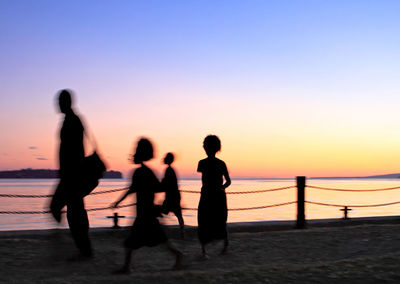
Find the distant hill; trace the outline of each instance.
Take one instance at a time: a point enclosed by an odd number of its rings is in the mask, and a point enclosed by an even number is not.
[[[368,176],[364,178],[400,178],[400,173],[396,173],[394,174],[378,175],[372,176]]]
[[[15,170],[9,171],[0,171],[0,178],[17,179],[21,178],[22,179],[53,179],[58,178],[58,170],[44,169],[32,169],[28,168],[28,169]],[[106,172],[103,178],[108,179],[118,179],[122,178],[122,176],[121,172],[117,171],[112,171],[112,170]]]
[[[353,178],[362,179],[389,179],[387,178],[395,179],[400,178],[400,173],[397,173],[393,174],[377,175],[371,176],[353,177],[313,177],[310,179],[355,179]]]

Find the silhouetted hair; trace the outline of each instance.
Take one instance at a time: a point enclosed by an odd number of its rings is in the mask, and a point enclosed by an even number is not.
[[[170,153],[167,153],[164,159],[165,164],[169,164],[168,165],[172,164],[174,160],[174,156],[173,153],[169,152]]]
[[[59,92],[59,101],[60,105],[62,105],[68,108],[71,108],[72,104],[72,96],[71,91],[67,90],[68,89],[64,89]]]
[[[151,143],[148,139],[144,138],[143,138],[139,140],[136,148],[135,157],[134,156],[135,163],[140,163],[146,161],[147,161],[153,158],[153,147]]]
[[[204,140],[203,144],[203,148],[204,148],[206,152],[216,153],[221,150],[221,142],[219,138],[215,135],[208,135]]]

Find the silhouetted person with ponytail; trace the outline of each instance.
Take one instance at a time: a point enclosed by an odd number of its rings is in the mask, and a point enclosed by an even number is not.
[[[182,215],[182,211],[180,203],[181,198],[178,186],[178,182],[176,174],[174,170],[171,165],[174,161],[174,155],[171,153],[167,153],[164,159],[164,164],[169,166],[166,168],[164,177],[161,182],[162,190],[165,191],[165,199],[162,206],[162,210],[161,210],[163,214],[168,214],[169,212],[173,212],[177,218],[179,223],[180,229],[181,238],[184,239],[184,221]]]
[[[220,139],[214,135],[209,135],[204,140],[203,147],[208,157],[199,161],[197,171],[202,173],[202,182],[201,195],[198,210],[198,235],[201,245],[203,258],[207,259],[208,257],[205,247],[207,244],[214,240],[224,240],[224,245],[221,254],[227,253],[228,243],[227,220],[227,203],[225,190],[231,183],[230,177],[225,163],[221,160],[215,157],[216,153],[220,151],[221,147]]]
[[[82,181],[80,177],[80,168],[84,155],[84,147],[83,143],[84,129],[80,119],[74,112],[72,108],[72,96],[70,90],[61,90],[58,97],[59,111],[65,115],[60,134],[59,163],[60,167],[59,172],[60,181],[53,196],[50,207],[53,216],[59,223],[61,220],[61,210],[66,204],[67,208],[67,219],[73,239],[80,252],[78,256],[72,260],[86,259],[92,256],[92,250],[90,240],[88,234],[89,225],[87,213],[84,206],[83,198],[81,193]]]

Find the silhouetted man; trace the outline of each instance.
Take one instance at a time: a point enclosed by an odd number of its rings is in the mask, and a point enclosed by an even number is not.
[[[81,193],[82,182],[80,176],[80,166],[84,156],[84,148],[83,144],[84,128],[78,116],[73,112],[72,105],[72,100],[71,93],[67,90],[62,90],[59,94],[59,108],[61,113],[65,114],[64,122],[61,128],[60,135],[61,143],[60,141],[59,158],[60,168],[59,173],[60,177],[60,181],[51,203],[51,211],[55,219],[59,222],[61,221],[61,210],[67,204],[67,218],[71,233],[76,245],[80,251],[81,255],[77,258],[86,258],[92,256],[92,252],[91,245],[88,234],[89,224],[86,209],[85,211],[83,198]]]

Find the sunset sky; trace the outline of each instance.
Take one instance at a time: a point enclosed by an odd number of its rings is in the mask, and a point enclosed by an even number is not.
[[[69,88],[75,91],[77,112],[98,141],[100,151],[110,169],[122,171],[125,175],[134,167],[128,159],[138,138],[142,136],[151,138],[156,147],[156,156],[151,165],[159,174],[162,170],[161,159],[168,150],[177,155],[176,167],[180,177],[197,177],[197,161],[205,157],[201,142],[207,134],[217,134],[222,140],[222,150],[219,155],[227,164],[232,177],[350,176],[400,173],[400,1],[337,0],[329,1],[256,1],[37,1],[1,0],[0,8],[0,170],[27,168],[58,168],[58,133],[63,117],[57,110],[55,96],[60,89]]]

